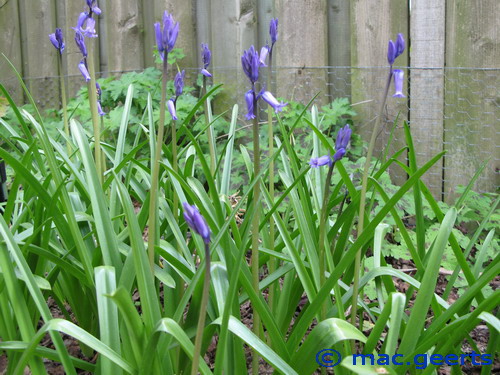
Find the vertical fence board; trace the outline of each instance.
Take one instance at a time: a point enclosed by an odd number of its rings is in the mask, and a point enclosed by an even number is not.
[[[446,201],[454,201],[454,190],[457,185],[466,185],[475,172],[484,161],[490,159],[487,167],[474,187],[478,191],[493,191],[498,187],[500,163],[498,150],[499,138],[498,125],[500,116],[499,103],[500,103],[498,70],[492,71],[477,69],[466,69],[471,67],[480,68],[497,68],[500,60],[500,30],[497,19],[500,12],[500,2],[496,0],[486,0],[475,2],[473,7],[468,1],[451,0],[447,1],[447,18],[446,65],[453,67],[464,67],[464,69],[447,69],[445,108],[445,146],[448,152],[445,162],[444,192]],[[448,105],[457,102],[456,106]]]
[[[198,57],[200,53],[199,45],[197,45],[195,24],[196,20],[194,12],[194,0],[169,0],[167,8],[172,10],[174,17],[180,24],[180,29],[176,47],[181,48],[186,56],[182,61],[179,61],[179,67],[182,71],[183,68],[196,68],[198,65]]]
[[[0,33],[0,52],[6,56],[22,75],[22,68],[21,39],[21,34],[19,22],[19,14],[18,3],[15,1],[7,1],[0,9],[0,25],[2,25],[2,33]],[[1,82],[6,88],[16,103],[22,104],[23,96],[22,90],[13,71],[3,56],[0,56],[0,76]]]
[[[412,4],[411,17],[411,45],[410,58],[412,67],[411,71],[410,124],[416,150],[418,163],[422,165],[442,150],[443,146],[444,65],[445,31],[445,0],[421,0]],[[422,177],[436,198],[441,199],[442,189],[442,170],[443,164],[442,159]]]
[[[349,97],[351,93],[350,86],[350,75],[351,55],[351,41],[350,8],[350,3],[342,0],[328,0],[328,65],[333,68],[329,70],[329,77],[328,81],[330,86],[329,93],[333,98],[344,97]]]
[[[318,105],[325,104],[327,100],[325,96],[328,92],[325,67],[328,63],[327,42],[327,5],[326,0],[316,0],[304,2],[296,2],[292,7],[287,0],[277,0],[275,4],[277,15],[279,19],[279,40],[276,46],[277,52],[277,65],[286,68],[278,70],[278,95],[283,97],[287,100],[294,100],[307,103],[316,93],[321,92],[316,102]],[[320,69],[303,69],[309,67],[314,68],[323,67]]]
[[[106,14],[103,14],[106,31],[106,40],[101,40],[105,45],[105,49],[107,52],[107,72],[117,72],[141,69],[144,67],[143,55],[142,50],[144,46],[141,36],[141,31],[143,27],[143,21],[140,12],[140,7],[138,2],[132,2],[124,1],[120,2],[112,1],[107,1]]]
[[[212,0],[210,17],[212,37],[212,58],[214,70],[214,83],[224,83],[224,90],[222,94],[218,96],[218,100],[228,102],[235,101],[235,96],[239,104],[243,104],[243,97],[241,94],[245,89],[248,90],[248,84],[241,68],[241,57],[243,50],[248,49],[256,40],[256,23],[255,10],[251,1],[240,0]]]
[[[389,39],[395,40],[397,33],[403,33],[408,40],[408,2],[398,0],[382,0],[378,1],[356,0],[351,3],[351,56],[352,66],[351,87],[353,104],[359,103],[354,108],[358,114],[356,121],[357,130],[365,141],[369,141],[376,118],[379,114],[380,101],[382,97],[388,74],[387,49]],[[406,99],[393,99],[391,89],[381,121],[382,129],[378,135],[374,154],[379,155],[385,148],[394,120],[398,117],[399,123],[395,135],[396,139],[392,142],[389,154],[402,147],[404,138],[401,128],[402,121],[408,118]],[[402,183],[407,177],[399,167],[390,167],[390,173],[394,183]],[[402,56],[398,57],[396,64],[404,67],[408,65],[408,49],[406,49]],[[405,72],[405,77],[407,77],[406,69],[402,68]]]
[[[21,27],[22,33],[21,46],[23,53],[23,76],[28,77],[27,84],[29,89],[37,105],[42,108],[55,107],[59,107],[59,95],[58,82],[54,77],[58,75],[57,62],[57,55],[48,37],[49,34],[55,31],[56,22],[54,2],[51,0],[42,0],[34,2],[22,0],[19,2],[21,18],[22,16]],[[53,92],[54,96],[47,95],[47,92]]]
[[[196,0],[195,7],[196,27],[196,35],[197,45],[199,49],[202,43],[208,44],[209,48],[213,50],[211,35],[211,23],[209,18],[211,6],[210,0]],[[198,66],[202,66],[201,52],[198,56]]]

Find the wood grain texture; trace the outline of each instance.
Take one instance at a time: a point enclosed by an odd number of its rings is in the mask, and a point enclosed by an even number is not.
[[[107,66],[105,67],[100,63],[104,71],[109,72],[117,72],[142,69],[144,66],[144,56],[142,52],[145,48],[141,34],[144,26],[139,2],[131,1],[108,1],[106,4],[106,9],[103,13],[104,23],[106,30],[105,38],[100,39],[101,46],[103,44],[102,52],[106,54]],[[101,35],[103,30],[101,27]]]
[[[55,5],[53,0],[42,0],[35,2],[25,0],[21,0],[19,3],[21,18],[21,47],[23,55],[23,76],[26,77],[26,83],[37,105],[42,108],[51,108],[59,106],[59,86],[58,81],[53,78],[58,76],[57,53],[50,41],[48,35],[54,32],[56,26]],[[52,95],[47,95],[47,91],[53,93]]]
[[[412,5],[411,18],[411,45],[410,58],[412,67],[410,74],[411,83],[410,114],[410,125],[417,156],[417,162],[420,167],[443,149],[444,80],[445,46],[445,0],[419,0]],[[422,179],[430,189],[435,198],[441,199],[442,189],[442,174],[443,160],[441,160],[424,175]]]
[[[0,9],[0,23],[2,30],[0,34],[0,53],[4,54],[22,75],[23,73],[21,46],[21,32],[20,28],[18,3],[15,1],[7,1]],[[0,82],[4,85],[15,102],[21,104],[23,99],[23,92],[14,73],[4,57],[0,55]]]
[[[326,96],[328,92],[325,69],[316,69],[309,72],[307,68],[325,67],[328,63],[327,40],[328,35],[327,24],[327,0],[295,1],[292,6],[288,0],[276,0],[275,4],[277,16],[279,20],[279,39],[275,47],[276,60],[277,66],[286,67],[280,70],[277,75],[278,83],[278,95],[287,100],[294,100],[306,103],[320,91],[316,104],[320,105],[325,104],[328,100]]]
[[[487,168],[473,188],[479,191],[494,191],[500,184],[499,172],[500,164],[500,155],[498,149],[500,138],[499,128],[500,110],[499,75],[497,70],[487,70],[487,68],[497,68],[500,60],[500,28],[497,21],[500,16],[500,2],[496,0],[486,0],[473,2],[460,0],[448,0],[447,5],[447,15],[446,66],[462,68],[446,70],[445,124],[444,141],[448,153],[445,160],[444,179],[444,187],[445,199],[451,203],[456,195],[454,191],[457,185],[466,185],[475,172],[484,161],[489,160]]]
[[[328,79],[329,85],[329,93],[333,98],[344,97],[349,97],[351,93],[350,85],[351,45],[350,3],[342,0],[328,0],[328,65],[330,66]]]
[[[351,82],[352,102],[358,115],[355,120],[356,130],[365,141],[369,141],[376,119],[379,114],[381,102],[387,80],[389,69],[387,59],[387,46],[390,39],[395,40],[398,33],[403,33],[408,40],[408,5],[406,1],[390,0],[371,1],[367,0],[353,0],[351,4],[351,61],[352,67]],[[392,89],[390,89],[386,105],[383,112],[381,131],[377,136],[374,154],[379,156],[385,150],[392,127],[397,117],[398,121],[395,137],[389,149],[389,155],[404,146],[404,138],[402,128],[402,122],[408,118],[408,103],[406,99],[400,99],[392,98]],[[405,174],[398,166],[391,166],[389,169],[393,182],[400,183],[407,179]],[[405,68],[408,64],[408,47],[403,54],[397,59],[395,67],[405,70],[405,80],[408,76]],[[403,92],[407,92],[407,87],[405,83]]]

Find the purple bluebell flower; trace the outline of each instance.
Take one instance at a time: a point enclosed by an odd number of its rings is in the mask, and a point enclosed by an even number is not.
[[[176,105],[174,99],[169,99],[167,102],[167,106],[170,114],[173,120],[178,120],[176,112]]]
[[[274,109],[276,113],[280,112],[288,103],[278,102],[278,100],[268,91],[262,91],[260,95],[263,99],[265,101]]]
[[[276,42],[278,37],[278,19],[276,18],[270,20],[270,33],[271,43],[273,46]]]
[[[259,67],[261,66],[260,61],[259,53],[255,49],[253,45],[249,49],[244,52],[241,58],[242,65],[244,73],[245,73],[253,85],[258,79],[259,75]]]
[[[101,116],[107,115],[106,114],[103,110],[101,104],[99,100],[97,100],[97,104],[98,114]]]
[[[325,155],[317,158],[313,157],[312,157],[309,162],[309,164],[311,167],[312,168],[317,168],[321,166],[327,165],[331,165],[332,164],[332,160],[330,156],[331,155]]]
[[[399,33],[396,40],[395,44],[391,39],[389,42],[388,47],[388,51],[387,55],[388,61],[391,66],[394,64],[395,59],[403,53],[405,48],[405,43],[404,39],[403,34]]]
[[[399,33],[396,40],[395,47],[396,52],[395,56],[396,58],[401,55],[404,51],[405,47],[405,43],[404,38],[402,33]]]
[[[99,15],[101,14],[101,10],[100,9],[97,5],[97,0],[86,0],[87,4],[89,8],[89,12],[90,16],[94,13],[97,15]]]
[[[394,81],[395,93],[392,97],[404,98],[405,96],[402,91],[403,89],[404,77],[404,73],[402,70],[396,69],[393,72]]]
[[[165,53],[169,53],[173,49],[177,39],[179,30],[179,23],[175,21],[172,15],[165,11],[163,17],[163,29],[159,22],[154,24],[156,38],[158,51],[163,61]]]
[[[90,81],[91,78],[89,73],[87,67],[85,60],[82,60],[78,65],[78,67],[83,76],[87,82]]]
[[[65,48],[65,44],[63,40],[63,34],[61,29],[60,28],[56,28],[55,33],[51,34],[49,34],[49,38],[51,42],[57,50],[58,50],[61,55]]]
[[[185,70],[182,70],[182,72],[178,72],[175,77],[174,81],[175,91],[176,98],[180,96],[182,94],[184,85]]]
[[[207,69],[210,64],[211,60],[211,52],[207,44],[202,43],[201,45],[202,49],[202,53],[203,69],[202,67],[201,72],[204,76],[208,77],[212,77],[212,75]]]
[[[246,91],[245,98],[247,106],[247,113],[245,117],[248,120],[253,119],[255,118],[254,107],[254,103],[255,95],[253,90]]]
[[[85,37],[93,38],[98,36],[95,29],[95,21],[90,14],[90,13],[85,12],[81,12],[79,16],[76,27],[73,27],[74,30],[77,31],[81,32]]]
[[[208,244],[210,241],[210,230],[205,220],[195,205],[190,205],[184,201],[183,205],[184,211],[183,215],[187,223],[191,229],[201,236],[205,243]]]
[[[340,129],[337,136],[335,148],[336,151],[333,157],[333,160],[336,161],[340,160],[346,153],[346,150],[351,138],[352,131],[349,126],[350,125],[346,125],[345,127]]]
[[[80,51],[85,59],[87,56],[87,51],[84,39],[84,36],[81,31],[77,30],[75,32],[75,42],[80,50]]]
[[[265,62],[268,55],[270,51],[270,47],[267,45],[263,47],[262,46],[259,58],[260,65],[265,67],[267,66]]]

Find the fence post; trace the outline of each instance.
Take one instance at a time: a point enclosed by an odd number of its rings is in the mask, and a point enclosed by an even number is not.
[[[500,164],[498,149],[500,138],[498,131],[499,108],[500,98],[498,89],[500,80],[498,69],[488,71],[487,68],[497,68],[500,60],[500,29],[498,25],[497,17],[500,12],[500,2],[496,0],[486,0],[475,2],[473,7],[469,2],[450,0],[447,2],[446,53],[446,67],[461,67],[446,70],[445,123],[444,141],[447,151],[444,173],[444,192],[446,201],[453,202],[455,196],[454,191],[457,184],[466,185],[483,162],[490,159],[488,165],[474,187],[475,191],[495,191],[500,184],[499,174]]]
[[[410,125],[417,156],[418,166],[422,165],[442,150],[443,146],[444,65],[445,29],[445,0],[420,0],[412,4],[410,29],[411,48],[410,55],[411,65],[410,78],[411,82],[410,103]],[[422,178],[436,199],[442,199],[443,160],[439,160]]]
[[[403,33],[408,39],[408,2],[398,0],[382,0],[376,1],[359,0],[351,2],[351,57],[352,71],[351,80],[352,102],[358,115],[355,120],[356,130],[365,141],[369,141],[376,118],[379,114],[380,103],[388,73],[387,48],[389,39],[395,40],[398,33]],[[375,155],[381,155],[387,144],[388,138],[393,125],[393,121],[398,117],[398,125],[388,155],[404,146],[404,137],[402,129],[402,121],[406,120],[408,116],[407,100],[392,98],[391,90],[381,122],[383,128],[378,136],[375,148]],[[406,180],[406,175],[398,166],[391,166],[389,171],[393,182],[399,184]],[[408,47],[396,62],[399,68],[405,70],[405,78],[408,75],[405,68],[408,64]]]

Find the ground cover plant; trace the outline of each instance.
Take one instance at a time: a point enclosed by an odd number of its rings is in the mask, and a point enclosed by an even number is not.
[[[245,123],[236,104],[228,117],[213,112],[211,100],[222,87],[212,84],[210,47],[203,44],[198,93],[184,85],[184,71],[171,63],[180,26],[167,11],[154,27],[161,69],[145,71],[141,78],[161,81],[157,91],[148,92],[139,84],[129,84],[125,96],[117,81],[96,81],[92,63],[93,41],[96,36],[94,15],[101,14],[95,0],[87,0],[88,10],[80,15],[74,37],[83,58],[78,65],[87,84],[88,114],[64,101],[58,126],[48,126],[26,90],[32,108],[18,108],[4,87],[0,88],[12,111],[9,120],[0,119],[4,144],[0,156],[13,172],[0,220],[0,351],[8,374],[21,374],[27,366],[33,375],[47,373],[48,360],[60,363],[65,373],[129,374],[229,374],[273,372],[287,374],[311,374],[335,366],[335,374],[434,373],[445,366],[454,374],[474,364],[485,375],[493,371],[500,326],[497,316],[499,293],[494,288],[500,268],[495,231],[498,226],[498,196],[478,194],[470,190],[481,169],[452,206],[436,201],[420,178],[443,156],[443,152],[418,166],[409,125],[403,122],[406,146],[392,155],[373,156],[380,120],[375,124],[366,155],[351,120],[352,110],[342,99],[318,110],[312,99],[306,106],[277,100],[262,81],[263,71],[272,72],[274,44],[279,43],[277,18],[270,21],[270,46],[249,48],[242,54],[242,68],[247,78]],[[393,82],[396,98],[402,95],[403,72],[392,67],[406,45],[401,34],[386,49],[389,65],[381,112]],[[392,185],[387,170],[396,164],[409,175],[403,186]],[[64,40],[60,30],[49,37],[59,55],[65,52]],[[251,124],[252,136],[238,140],[237,129],[243,124]],[[487,328],[484,343],[476,341],[475,331],[479,325]],[[261,109],[267,111],[267,126],[261,123]],[[402,153],[408,156],[408,165],[399,160]]]

